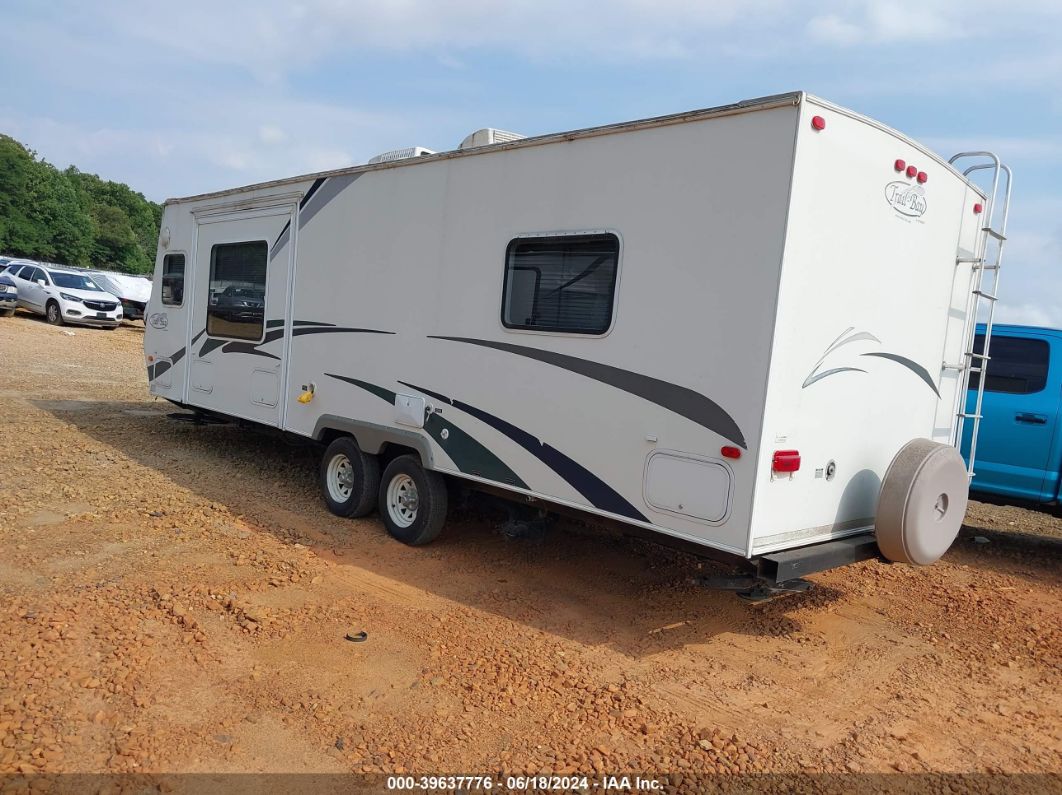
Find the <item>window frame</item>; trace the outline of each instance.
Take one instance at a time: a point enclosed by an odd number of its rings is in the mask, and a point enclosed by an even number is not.
[[[212,244],[210,251],[210,262],[207,274],[206,285],[205,322],[204,327],[207,338],[218,339],[259,344],[264,341],[267,331],[267,302],[268,273],[270,244],[268,240],[262,239],[252,239],[250,240],[238,240]],[[260,335],[256,338],[246,337],[234,337],[211,333],[210,328],[211,311],[210,300],[210,292],[216,260],[215,252],[218,247],[253,244],[260,243],[265,246],[265,278],[263,282],[263,312]]]
[[[184,295],[185,291],[182,287],[182,299],[180,303],[169,303],[164,300],[163,295],[163,289],[165,274],[165,269],[166,257],[171,256],[180,255],[184,257],[185,264],[182,279],[186,287],[188,280],[189,257],[186,251],[182,250],[167,250],[162,256],[159,267],[158,281],[159,287],[159,301],[161,306],[165,307],[182,308],[184,305]]]
[[[992,333],[992,344],[1001,339],[1020,340],[1024,342],[1034,343],[1046,349],[1045,366],[1043,377],[1043,384],[1039,389],[1019,392],[989,388],[987,381],[984,386],[984,393],[1019,396],[1034,395],[1042,393],[1047,389],[1050,382],[1052,369],[1051,340],[1043,336],[1022,334]],[[971,374],[968,385],[968,392],[976,392],[979,385],[972,380],[975,376],[980,382],[980,378],[992,375],[988,371],[991,366],[992,352],[995,345],[990,345],[989,355],[990,359],[986,366],[983,362],[984,372]],[[984,332],[975,332],[975,341],[977,336],[984,336]],[[983,351],[983,342],[980,349]]]
[[[603,338],[611,334],[616,325],[618,314],[618,298],[621,286],[624,245],[623,237],[617,230],[610,228],[585,229],[521,233],[511,238],[505,249],[499,320],[505,331],[509,333],[568,337],[577,338]],[[609,236],[615,238],[617,249],[615,271],[611,292],[609,324],[602,332],[590,332],[567,329],[547,329],[511,324],[506,321],[506,306],[509,284],[510,260],[515,246],[529,241],[568,238],[604,237]]]

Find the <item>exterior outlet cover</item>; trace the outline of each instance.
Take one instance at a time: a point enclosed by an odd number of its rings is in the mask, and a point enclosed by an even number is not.
[[[426,403],[423,397],[398,393],[395,398],[395,421],[400,424],[418,428],[423,428],[425,419]]]

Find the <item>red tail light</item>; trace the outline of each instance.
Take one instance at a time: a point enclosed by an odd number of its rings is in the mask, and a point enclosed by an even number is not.
[[[973,212],[976,214],[980,214],[983,210],[983,205],[980,203],[975,203],[973,207]]]
[[[906,164],[905,160],[901,159],[896,159],[894,163],[894,167],[895,171],[899,172],[903,172],[906,168]]]
[[[811,121],[812,126],[816,131],[820,131],[824,130],[826,126],[826,122],[824,118],[820,116],[814,116]]]
[[[737,459],[741,457],[741,452],[740,448],[733,446],[723,446],[720,451],[722,456],[731,459]]]
[[[917,175],[917,183],[924,183],[927,181],[928,177],[927,173],[920,171]]]
[[[792,473],[799,470],[801,462],[801,457],[799,451],[795,450],[779,450],[774,453],[773,457],[772,468],[774,472],[787,473]]]
[[[917,168],[913,165],[909,165],[906,170],[906,175],[909,177],[915,177],[918,172]]]

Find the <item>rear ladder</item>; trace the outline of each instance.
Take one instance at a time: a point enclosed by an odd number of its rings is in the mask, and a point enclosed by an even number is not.
[[[956,267],[969,263],[973,270],[964,329],[964,352],[961,361],[945,368],[961,370],[960,386],[956,403],[956,421],[953,441],[956,447],[961,448],[966,420],[972,422],[967,470],[969,478],[974,478],[974,466],[985,384],[984,374],[990,359],[990,347],[995,308],[999,293],[999,279],[1011,196],[1012,170],[993,153],[981,151],[956,153],[948,162],[953,165],[962,160],[973,162],[962,172],[965,178],[975,172],[991,170],[991,184],[982,213],[984,220],[973,257],[957,257]],[[975,345],[977,323],[982,310],[986,310],[983,348],[978,352]],[[970,375],[979,373],[974,409],[971,413],[967,408]],[[1000,202],[1001,174],[1006,177]],[[985,273],[991,273],[990,279],[986,279]]]

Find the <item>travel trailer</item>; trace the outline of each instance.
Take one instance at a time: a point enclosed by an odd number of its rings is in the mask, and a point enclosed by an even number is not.
[[[323,450],[319,476],[324,499],[335,514],[360,517],[377,509],[392,536],[414,546],[434,539],[445,523],[449,479],[547,510],[572,510],[746,564],[770,584],[880,553],[893,560],[928,565],[944,554],[958,532],[967,500],[968,472],[955,446],[963,421],[976,432],[977,417],[964,409],[969,377],[989,351],[972,348],[976,316],[993,301],[1010,174],[990,153],[968,153],[949,160],[875,121],[801,92],[686,113],[536,137],[481,130],[454,151],[408,150],[409,157],[378,157],[370,164],[165,202],[144,350],[151,393],[200,414],[242,420],[316,440]]]

